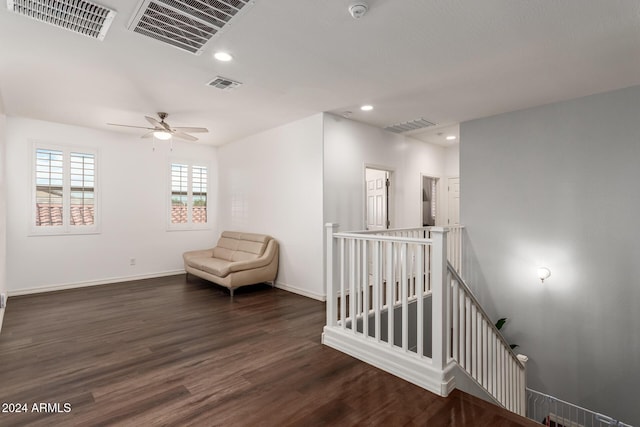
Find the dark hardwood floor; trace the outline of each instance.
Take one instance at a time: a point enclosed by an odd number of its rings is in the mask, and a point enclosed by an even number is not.
[[[0,425],[68,426],[117,425],[146,426],[158,425],[195,426],[341,426],[364,425],[494,426],[539,425],[458,391],[447,398],[442,398],[321,344],[320,338],[325,316],[323,303],[263,285],[238,289],[232,300],[227,290],[190,276],[188,280],[182,275],[43,294],[10,298],[0,339],[0,402],[3,410],[16,410],[15,404],[27,404],[27,412],[17,413],[0,412]]]

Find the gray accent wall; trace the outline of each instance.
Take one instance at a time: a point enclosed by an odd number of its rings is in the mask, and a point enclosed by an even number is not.
[[[460,151],[461,173],[461,222],[467,226],[465,275],[490,317],[510,317],[504,332],[509,341],[520,345],[518,351],[529,356],[528,383],[530,387],[634,425],[640,425],[640,236],[640,86],[466,122],[461,125]],[[537,277],[537,266],[547,266],[552,276],[543,283]]]

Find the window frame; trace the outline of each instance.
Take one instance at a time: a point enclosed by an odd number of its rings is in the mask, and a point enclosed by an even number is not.
[[[210,200],[211,202],[211,166],[206,162],[190,160],[178,158],[169,158],[168,170],[167,199],[166,219],[167,218],[167,231],[210,230],[212,227],[211,222],[212,218]],[[173,169],[174,165],[187,166],[187,200],[186,204],[187,210],[187,223],[172,223],[173,173]],[[206,223],[193,223],[194,194],[194,177],[193,172],[194,168],[204,168],[206,171],[206,184],[205,188],[206,192]]]
[[[94,147],[70,146],[40,142],[32,142],[30,161],[31,179],[29,217],[30,224],[29,229],[31,236],[74,235],[100,234],[100,193],[99,188],[100,182],[99,173],[100,169],[99,162],[99,151]],[[38,216],[37,202],[38,198],[37,165],[39,150],[55,151],[62,153],[62,225],[54,225],[40,226],[36,225]],[[71,210],[72,176],[72,154],[92,155],[94,163],[93,186],[93,212],[94,220],[92,225],[71,225]]]

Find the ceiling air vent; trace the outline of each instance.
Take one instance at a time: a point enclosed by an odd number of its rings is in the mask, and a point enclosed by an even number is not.
[[[242,85],[242,83],[223,77],[217,76],[206,85],[214,87],[223,90],[231,90],[236,88]]]
[[[115,11],[85,0],[7,0],[7,6],[9,10],[21,15],[96,39],[103,40],[116,14]]]
[[[391,132],[397,133],[401,133],[414,130],[435,126],[435,124],[422,118],[419,119],[402,123],[385,127],[384,129]]]
[[[128,28],[132,31],[155,39],[188,52],[198,55],[202,52],[204,45],[250,2],[247,0],[143,0]]]

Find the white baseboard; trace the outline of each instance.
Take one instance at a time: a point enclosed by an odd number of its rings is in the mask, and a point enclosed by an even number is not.
[[[0,333],[2,329],[3,320],[5,311],[5,308],[1,308],[3,309],[0,309]]]
[[[425,389],[441,396],[446,397],[455,387],[455,378],[452,372],[453,364],[449,364],[444,371],[439,371],[432,366],[430,358],[420,358],[394,350],[388,347],[364,338],[360,339],[349,330],[344,331],[339,328],[325,327],[322,336],[322,344],[343,352]]]
[[[275,287],[293,293],[324,302],[326,299],[326,295],[314,293],[282,282],[276,281]]]
[[[115,277],[89,281],[61,284],[49,285],[45,286],[8,291],[8,297],[33,294],[79,288],[86,287],[103,285],[124,282],[161,277],[176,275],[186,273],[183,269],[179,270],[176,270],[154,273],[131,276]]]

